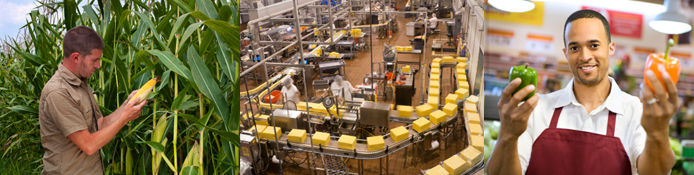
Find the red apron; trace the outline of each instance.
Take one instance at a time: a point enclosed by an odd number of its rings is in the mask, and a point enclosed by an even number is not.
[[[606,135],[597,134],[588,132],[557,128],[557,122],[563,107],[555,108],[549,128],[545,129],[533,144],[530,160],[526,174],[531,175],[595,175],[631,175],[632,171],[630,161],[619,138],[614,136],[616,114],[610,111]]]

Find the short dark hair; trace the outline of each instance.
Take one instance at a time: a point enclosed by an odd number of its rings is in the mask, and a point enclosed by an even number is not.
[[[98,49],[103,50],[104,46],[104,42],[97,32],[90,28],[85,26],[78,26],[73,28],[66,32],[63,42],[63,50],[64,58],[68,58],[72,53],[77,52],[84,56],[92,54],[91,51],[93,49]]]
[[[602,23],[604,27],[605,31],[608,41],[608,43],[611,42],[610,28],[607,20],[603,15],[596,11],[588,9],[584,9],[575,12],[570,15],[566,21],[564,27],[564,34],[563,32],[564,45],[566,45],[566,28],[568,24],[569,23],[579,19],[588,18],[594,18],[599,19]]]

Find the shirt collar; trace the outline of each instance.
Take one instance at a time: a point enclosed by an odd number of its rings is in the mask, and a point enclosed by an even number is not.
[[[611,86],[610,93],[605,101],[602,106],[606,107],[609,110],[615,113],[623,114],[622,104],[620,101],[622,91],[616,83],[613,78],[608,76],[609,82],[610,80]],[[574,79],[572,78],[566,87],[559,92],[559,97],[555,103],[554,108],[562,107],[571,104],[578,106],[582,105],[576,100],[574,93],[573,88]]]
[[[58,71],[63,78],[64,79],[70,84],[76,86],[80,86],[82,82],[82,80],[75,75],[61,63],[60,65],[59,63]]]

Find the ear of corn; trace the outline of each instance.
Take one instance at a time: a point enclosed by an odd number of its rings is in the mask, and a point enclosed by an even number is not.
[[[156,127],[152,134],[152,140],[150,141],[158,142],[162,141],[161,142],[162,145],[166,145],[166,144],[168,140],[167,138],[163,138],[163,135],[168,124],[168,120],[167,119],[166,114],[165,114],[160,117],[160,118],[156,125]],[[158,174],[159,166],[161,164],[162,158],[162,153],[156,153],[154,159],[155,165],[155,169],[154,167],[155,173],[153,174]],[[163,141],[160,139],[164,139]]]
[[[136,94],[136,95],[132,97],[128,103],[134,103],[132,102],[138,103],[146,98],[153,89],[158,81],[160,81],[160,77],[158,77],[148,81],[145,85],[142,86]],[[139,96],[140,100],[139,101],[135,101]]]
[[[182,167],[180,173],[180,174],[184,174],[184,171],[186,167],[190,167],[194,168],[199,162],[198,158],[200,155],[198,147],[199,147],[198,143],[196,142],[193,146],[189,152],[182,165],[180,166]]]

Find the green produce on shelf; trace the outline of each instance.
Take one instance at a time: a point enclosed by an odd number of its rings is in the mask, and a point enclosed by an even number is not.
[[[514,94],[523,88],[531,84],[537,87],[537,73],[535,69],[531,67],[526,63],[525,65],[517,66],[511,68],[509,74],[509,82],[510,82],[517,78],[520,78],[522,82],[520,84],[514,91],[513,94]],[[524,101],[527,100],[535,94],[535,90],[522,100]]]

